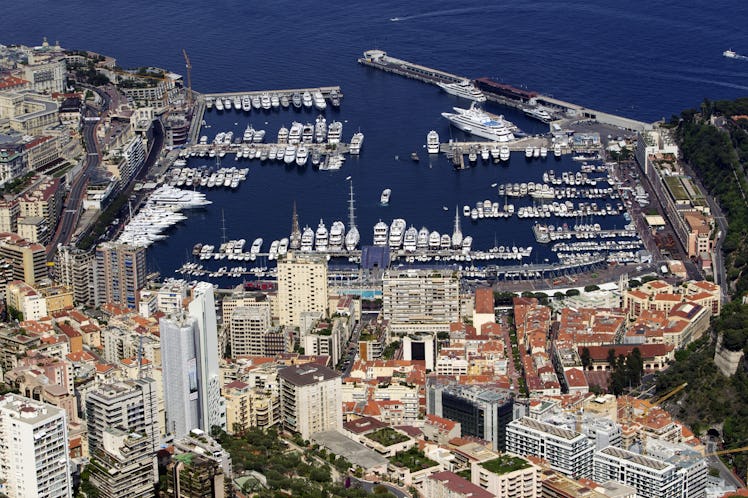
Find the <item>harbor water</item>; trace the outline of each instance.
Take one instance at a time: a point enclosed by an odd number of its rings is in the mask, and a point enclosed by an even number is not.
[[[528,264],[554,258],[548,247],[535,243],[531,219],[483,219],[476,222],[462,216],[463,205],[487,199],[504,204],[492,184],[539,181],[544,170],[577,171],[581,164],[569,158],[526,161],[523,154],[514,152],[508,165],[479,164],[456,173],[444,156],[429,156],[423,148],[428,130],[437,129],[442,141],[467,139],[439,114],[468,104],[431,86],[361,66],[355,62],[364,50],[379,47],[397,57],[470,77],[485,76],[591,107],[650,122],[699,105],[700,100],[742,97],[748,92],[748,62],[721,57],[725,48],[748,52],[748,5],[722,0],[687,5],[661,0],[636,8],[615,1],[558,3],[538,0],[492,4],[468,0],[457,7],[443,0],[413,4],[356,1],[326,6],[307,0],[292,2],[183,1],[151,2],[136,0],[93,7],[79,0],[62,3],[44,0],[7,12],[0,43],[39,44],[43,36],[68,48],[87,49],[114,56],[122,67],[161,66],[183,73],[182,47],[191,55],[193,88],[206,93],[341,85],[344,96],[340,111],[327,106],[326,119],[343,121],[343,141],[359,130],[366,134],[360,158],[348,157],[340,171],[327,172],[257,160],[235,162],[230,154],[223,158],[223,166],[250,167],[248,178],[236,190],[214,189],[206,191],[212,206],[186,213],[189,219],[170,230],[168,238],[149,247],[148,259],[154,270],[169,275],[190,257],[195,242],[219,243],[223,234],[232,239],[263,237],[266,245],[290,233],[292,204],[296,202],[302,228],[347,219],[348,175],[354,183],[358,222],[363,245],[371,242],[373,224],[403,217],[409,225],[451,233],[455,208],[459,209],[463,233],[474,238],[473,248],[486,250],[494,245],[535,247]],[[231,130],[239,137],[248,124],[267,131],[266,141],[274,139],[280,126],[296,121],[313,123],[318,112],[289,110],[206,112],[203,134],[212,139],[218,132]],[[503,115],[529,134],[546,132],[548,127],[514,110],[489,103],[486,110]],[[604,228],[622,228],[626,223],[622,215],[595,219]],[[378,205],[383,188],[393,189],[389,207]],[[190,166],[215,165],[214,159],[190,158]],[[418,164],[409,158],[414,150],[420,157]],[[509,199],[517,206],[531,202]]]

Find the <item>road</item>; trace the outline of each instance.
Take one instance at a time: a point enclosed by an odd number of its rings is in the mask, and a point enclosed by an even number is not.
[[[52,262],[58,244],[68,244],[76,227],[80,214],[83,197],[82,193],[93,171],[98,167],[100,160],[100,152],[99,145],[96,139],[96,129],[99,123],[98,121],[84,121],[82,135],[84,139],[86,156],[83,169],[72,182],[65,200],[62,213],[55,233],[47,246],[47,260]],[[84,111],[84,117],[98,117],[109,108],[110,97],[105,93],[101,96],[104,101],[101,112],[87,105]]]
[[[724,464],[718,456],[707,456],[706,461],[709,466],[718,470],[722,479],[729,485],[735,486],[738,489],[742,488],[744,485],[740,479]],[[712,453],[718,450],[716,443],[712,441],[708,441],[706,444],[707,453]]]
[[[384,482],[374,482],[368,481],[354,477],[350,477],[352,486],[356,486],[361,488],[372,494],[375,492],[373,490],[376,486],[381,485],[387,488],[387,490],[398,498],[408,498],[412,495],[410,495],[397,487],[391,484]]]

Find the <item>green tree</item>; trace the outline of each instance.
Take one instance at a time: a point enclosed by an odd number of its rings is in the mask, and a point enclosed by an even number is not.
[[[586,347],[584,347],[581,352],[580,357],[582,364],[585,369],[589,369],[591,367],[592,363],[591,355],[589,349]]]

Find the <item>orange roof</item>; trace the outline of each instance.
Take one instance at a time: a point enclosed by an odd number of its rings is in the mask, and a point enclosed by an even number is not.
[[[654,295],[653,300],[656,301],[660,301],[679,302],[682,300],[682,296],[677,294],[665,293],[659,293]]]
[[[457,424],[455,421],[434,415],[426,415],[426,424],[433,426],[443,431],[450,431],[455,428]]]
[[[492,288],[478,288],[475,292],[475,312],[481,314],[494,314],[494,301],[493,292]]]

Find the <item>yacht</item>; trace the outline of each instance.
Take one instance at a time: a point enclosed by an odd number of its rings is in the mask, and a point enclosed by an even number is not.
[[[302,99],[300,93],[296,92],[294,93],[293,93],[291,98],[293,106],[298,109],[302,107]]]
[[[222,99],[220,97],[215,99],[215,106],[217,111],[223,111],[224,109],[224,107]]]
[[[467,253],[470,252],[473,240],[472,237],[468,235],[464,237],[462,244],[462,249],[463,253]]]
[[[263,243],[263,239],[261,238],[256,238],[253,242],[250,249],[250,253],[251,257],[252,255],[256,256],[260,251]]]
[[[485,102],[487,97],[468,80],[465,79],[458,82],[452,83],[437,83],[437,85],[449,94],[462,98],[472,100],[478,102]]]
[[[502,116],[492,116],[482,110],[474,104],[468,109],[453,107],[455,113],[442,113],[442,116],[459,129],[467,133],[491,140],[501,142],[507,142],[515,139],[514,135],[507,125]]]
[[[554,146],[554,155],[556,158],[560,158],[562,154],[562,149],[561,144],[557,143]]]
[[[542,107],[538,106],[533,108],[528,107],[522,109],[524,113],[528,116],[536,119],[546,123],[551,121],[554,119],[551,115],[547,110]]]
[[[388,205],[391,194],[391,189],[387,188],[382,191],[380,198],[380,204],[385,206]]]
[[[288,143],[289,133],[289,129],[284,126],[280,128],[278,132],[277,143],[281,144],[285,144]]]
[[[329,144],[336,144],[340,143],[342,132],[342,123],[338,121],[334,121],[329,124],[328,129],[328,134],[327,139]]]
[[[353,251],[357,246],[360,240],[360,235],[358,230],[355,225],[349,229],[345,236],[345,246],[348,251]]]
[[[463,239],[463,235],[461,231],[460,224],[459,213],[456,207],[455,209],[455,213],[454,228],[453,233],[450,240],[451,240],[452,247],[456,248],[460,248],[462,244]]]
[[[224,109],[228,111],[232,109],[232,99],[227,97],[225,98],[224,99]]]
[[[364,134],[360,132],[356,132],[353,136],[350,143],[349,150],[350,155],[359,155],[360,151],[364,138]]]
[[[328,231],[322,219],[321,218],[315,233],[315,249],[318,251],[326,251],[328,248]]]
[[[261,100],[259,95],[253,95],[250,100],[251,100],[252,106],[255,109],[261,109],[262,105]]]
[[[303,130],[303,125],[298,122],[293,122],[290,129],[288,137],[288,143],[294,145],[295,145],[301,142],[301,137]]]
[[[548,151],[547,147],[543,146],[540,149],[540,157],[544,159],[547,157]]]
[[[268,259],[273,260],[277,258],[279,245],[279,240],[273,240],[271,243],[269,250]]]
[[[243,134],[243,141],[247,143],[252,142],[255,132],[255,131],[250,123],[245,130]]]
[[[280,96],[280,105],[284,108],[288,108],[290,103],[289,98],[287,95],[284,94]]]
[[[287,146],[283,158],[284,163],[287,164],[291,164],[295,161],[296,157],[296,147],[292,146]]]
[[[383,246],[387,245],[388,239],[388,225],[380,220],[374,227],[373,240],[373,245],[378,246]]]
[[[329,232],[329,246],[330,250],[336,251],[342,249],[345,241],[345,226],[342,221],[337,221],[333,222]]]
[[[403,248],[408,252],[414,252],[417,247],[418,235],[418,231],[413,225],[406,230],[403,241]]]
[[[262,110],[263,109],[268,110],[272,107],[271,100],[269,94],[265,93],[263,93],[260,97]]]
[[[289,244],[289,239],[284,237],[280,241],[278,247],[278,255],[281,256],[286,255],[288,250]]]
[[[314,101],[311,94],[307,91],[306,91],[301,95],[303,107],[310,108],[314,105]]]
[[[451,245],[451,238],[448,233],[447,235],[446,233],[441,235],[440,244],[440,248],[443,249],[449,249]]]
[[[405,220],[400,218],[395,218],[392,222],[390,226],[388,242],[390,247],[393,249],[397,249],[401,246],[403,242],[404,234],[407,225]]]
[[[297,166],[305,166],[308,160],[308,150],[306,146],[300,145],[297,150],[295,159]]]
[[[439,134],[434,130],[430,130],[427,135],[427,152],[430,154],[435,154],[439,153],[440,144],[439,139]]]
[[[327,127],[326,118],[320,114],[316,119],[314,130],[314,134],[315,142],[320,143],[324,142],[327,135]]]
[[[526,159],[531,159],[533,155],[533,147],[531,146],[527,146],[525,150],[525,155]]]
[[[499,157],[501,161],[508,161],[510,158],[510,150],[508,146],[502,146],[500,150]]]
[[[163,185],[152,193],[147,202],[147,206],[166,207],[180,209],[186,209],[202,207],[209,205],[213,202],[206,199],[205,194],[191,190],[185,190],[173,187],[169,185]]]
[[[321,111],[325,109],[326,109],[327,105],[324,98],[323,94],[319,91],[315,91],[312,96],[315,108]]]
[[[255,130],[254,137],[253,135],[252,142],[255,143],[261,143],[264,139],[266,133],[265,130]]]
[[[241,110],[242,108],[242,104],[241,97],[239,96],[234,96],[233,99],[233,107],[238,110]]]
[[[734,51],[730,49],[727,50],[723,52],[723,56],[729,58],[738,58],[738,54]]]
[[[422,227],[418,232],[416,244],[416,248],[420,250],[429,248],[428,247],[430,231],[426,227]]]
[[[280,106],[280,100],[277,94],[272,94],[270,98],[271,102],[271,107],[274,108],[279,108]]]
[[[311,251],[313,247],[315,234],[313,230],[307,225],[302,232],[301,241],[301,251]]]
[[[242,98],[242,110],[246,112],[250,112],[252,107],[250,98],[248,95],[244,95]]]
[[[440,233],[437,231],[433,231],[429,234],[428,245],[429,249],[439,249],[440,245],[441,237]]]

